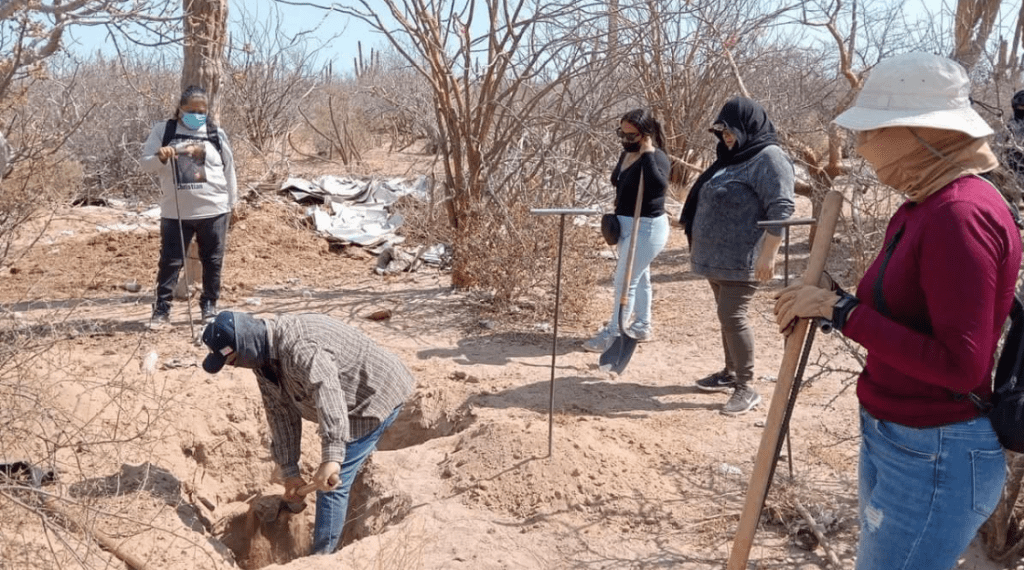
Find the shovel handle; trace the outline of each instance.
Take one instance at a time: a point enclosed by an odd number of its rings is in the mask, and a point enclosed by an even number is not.
[[[623,283],[623,288],[620,297],[620,310],[628,304],[628,299],[629,287],[632,276],[633,264],[637,242],[637,233],[639,229],[640,221],[640,216],[642,209],[642,200],[644,192],[644,180],[642,166],[641,166],[640,177],[636,204],[634,211],[633,222],[627,259],[626,270]],[[620,313],[620,330],[624,330],[624,325],[621,321],[622,317]]]
[[[303,497],[308,494],[317,490],[318,488],[316,483],[309,483],[305,485],[298,488],[294,493],[300,497]],[[328,481],[332,486],[336,486],[341,479],[336,475],[331,475]]]

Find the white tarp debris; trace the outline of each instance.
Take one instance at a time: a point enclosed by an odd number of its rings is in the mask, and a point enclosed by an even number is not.
[[[376,179],[364,180],[328,175],[309,181],[298,178],[289,178],[282,185],[281,190],[290,193],[297,202],[314,203],[307,211],[314,221],[315,228],[329,239],[369,247],[387,243],[396,244],[403,240],[394,234],[404,221],[401,215],[390,212],[392,204],[402,196],[411,195],[423,198],[427,196],[427,178],[423,175],[412,183],[401,179]]]

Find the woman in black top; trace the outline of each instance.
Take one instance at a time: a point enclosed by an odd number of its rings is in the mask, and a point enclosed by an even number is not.
[[[669,233],[669,223],[664,206],[671,162],[663,149],[665,141],[662,125],[647,109],[637,109],[624,114],[616,131],[624,148],[611,175],[611,182],[616,188],[615,212],[622,228],[618,246],[618,262],[615,275],[615,300],[610,321],[596,336],[584,343],[583,349],[593,352],[603,352],[609,348],[619,334],[619,302],[625,277],[628,254],[633,228],[633,220],[641,178],[644,183],[637,240],[628,292],[628,302],[622,313],[627,321],[634,316],[627,333],[640,341],[650,340],[653,334],[651,315],[652,290],[650,276],[650,264],[666,245]]]

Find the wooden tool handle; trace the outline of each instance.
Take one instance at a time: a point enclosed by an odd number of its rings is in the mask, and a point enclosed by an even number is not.
[[[750,549],[770,483],[769,477],[773,470],[776,449],[782,436],[782,426],[810,320],[801,318],[785,341],[785,350],[747,492],[745,503],[727,566],[728,570],[746,570]],[[824,200],[807,266],[802,278],[802,283],[817,284],[828,257],[831,243],[843,202],[842,194],[836,191],[829,191]]]
[[[637,235],[639,228],[642,209],[642,200],[644,192],[644,180],[642,166],[641,167],[639,184],[636,205],[635,205],[629,250],[627,257],[627,262],[622,291],[620,295],[620,309],[628,304],[628,295],[632,276],[633,264],[637,242]],[[625,325],[620,322],[620,329],[623,329]],[[622,317],[620,314],[620,321]]]

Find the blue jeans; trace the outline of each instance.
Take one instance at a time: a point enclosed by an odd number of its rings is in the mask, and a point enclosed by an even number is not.
[[[635,309],[634,327],[650,330],[651,325],[652,288],[650,277],[650,264],[665,247],[669,236],[669,223],[667,214],[655,218],[641,217],[637,237],[637,242],[628,293],[628,301],[623,311],[627,324]],[[609,332],[615,335],[619,333],[619,311],[633,226],[633,217],[618,216],[621,228],[620,239],[618,243],[618,262],[614,279],[615,294],[613,314],[607,328]]]
[[[359,439],[346,444],[345,458],[341,466],[339,483],[336,488],[328,492],[317,491],[316,509],[311,554],[331,554],[337,550],[345,523],[351,487],[363,463],[375,449],[379,439],[384,432],[395,420],[402,408],[401,404],[371,433]]]
[[[225,213],[214,217],[191,220],[180,220],[172,218],[161,218],[161,246],[157,277],[156,298],[156,308],[165,312],[169,310],[180,270],[184,264],[185,256],[182,245],[187,249],[194,235],[197,242],[198,252],[202,266],[203,291],[199,300],[216,304],[219,297],[223,259],[230,213]]]
[[[856,570],[948,570],[956,565],[957,559],[998,504],[1006,477],[1005,455],[989,421],[986,417],[930,428],[913,428],[875,418],[862,408],[861,413],[862,440],[859,469],[859,513],[861,526],[856,565]]]

